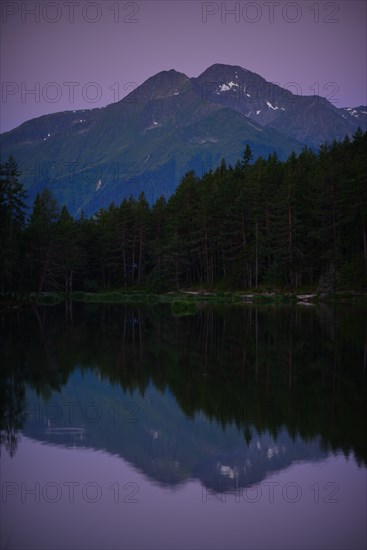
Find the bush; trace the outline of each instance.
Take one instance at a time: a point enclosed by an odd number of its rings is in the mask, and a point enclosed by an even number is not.
[[[171,310],[173,315],[176,316],[183,316],[194,315],[198,313],[197,303],[191,301],[177,300],[178,301],[174,301],[171,305]]]

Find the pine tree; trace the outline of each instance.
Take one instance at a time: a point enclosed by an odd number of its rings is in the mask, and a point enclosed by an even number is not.
[[[136,244],[137,249],[136,254],[137,278],[136,281],[139,286],[142,282],[145,274],[147,258],[147,245],[150,234],[150,214],[149,205],[145,197],[144,193],[141,193],[136,203],[135,212],[135,222]]]
[[[55,226],[59,213],[57,204],[51,192],[46,187],[42,192],[37,194],[35,199],[26,234],[27,250],[26,258],[29,276],[29,281],[32,286],[31,290],[36,290],[36,296],[35,300],[37,303],[41,294],[44,290],[51,290],[58,288],[57,279],[58,273],[55,267],[55,257],[57,252]]]
[[[200,247],[199,216],[198,210],[199,208],[199,181],[193,172],[189,172],[183,179],[176,192],[170,199],[167,206],[167,217],[169,240],[168,246],[166,249],[166,261],[172,262],[175,275],[176,286],[179,286],[181,280],[188,284],[196,283],[202,279],[202,268],[199,255]]]
[[[20,175],[16,161],[11,155],[5,165],[0,164],[0,240],[1,244],[0,253],[0,289],[2,292],[7,291],[15,291],[20,284],[22,271],[21,260],[21,237],[25,222],[26,201],[26,194],[19,179]]]
[[[85,262],[85,255],[80,245],[80,237],[78,224],[69,213],[65,205],[63,206],[57,220],[55,227],[55,271],[60,273],[60,282],[65,294],[65,298],[70,300],[73,289],[73,280]]]
[[[149,268],[150,275],[149,279],[152,285],[157,289],[164,289],[165,285],[166,274],[164,271],[164,264],[163,260],[165,249],[165,236],[167,232],[166,224],[167,226],[167,203],[164,197],[162,195],[154,204],[151,211],[151,238],[148,244]]]

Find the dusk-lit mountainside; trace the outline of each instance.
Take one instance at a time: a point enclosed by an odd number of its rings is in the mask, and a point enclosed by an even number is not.
[[[268,82],[258,75],[237,66],[214,64],[197,78],[190,78],[173,70],[160,72],[147,80],[122,100],[102,108],[78,111],[66,111],[33,119],[0,136],[2,160],[12,154],[20,167],[23,183],[31,204],[37,193],[48,187],[60,204],[66,204],[71,214],[93,214],[100,208],[132,196],[137,197],[143,191],[150,204],[163,195],[167,197],[174,192],[182,178],[190,170],[194,170],[199,177],[218,166],[222,158],[233,165],[242,155],[247,144],[251,147],[254,159],[260,156],[267,158],[274,150],[283,161],[294,151],[300,153],[305,144],[316,150],[324,141],[341,140],[347,135],[352,136],[358,127],[367,129],[367,107],[338,109],[329,101],[316,95],[302,96]]]

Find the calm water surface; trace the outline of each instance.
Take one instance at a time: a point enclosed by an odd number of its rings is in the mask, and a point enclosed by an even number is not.
[[[260,306],[201,306],[196,315],[176,316],[168,305],[144,306],[107,306],[77,305],[72,312],[59,306],[23,312],[5,312],[0,315],[1,548],[18,550],[203,549],[366,549],[367,442],[365,432],[367,340],[367,310],[357,306]]]

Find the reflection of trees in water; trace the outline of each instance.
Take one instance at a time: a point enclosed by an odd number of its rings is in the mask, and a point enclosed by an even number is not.
[[[1,401],[0,412],[0,451],[2,444],[12,457],[15,453],[19,437],[19,432],[22,428],[25,418],[25,400],[24,398],[25,388],[20,376],[9,375],[6,379],[0,378],[0,397]]]
[[[234,423],[243,431],[244,439],[250,444],[252,436],[250,425],[260,432],[268,431],[275,436],[283,425],[292,437],[299,435],[306,441],[320,434],[325,448],[340,449],[346,453],[353,449],[358,459],[367,460],[363,425],[366,340],[366,324],[363,310],[344,308],[251,307],[201,307],[197,316],[174,317],[167,306],[145,307],[141,306],[75,306],[72,315],[61,307],[46,308],[2,320],[2,352],[6,366],[1,372],[2,429],[11,435],[21,428],[24,392],[25,382],[45,397],[63,387],[74,368],[95,370],[100,377],[120,384],[124,390],[139,389],[142,395],[152,379],[159,390],[170,389],[184,412],[192,418],[198,412],[225,425]]]

